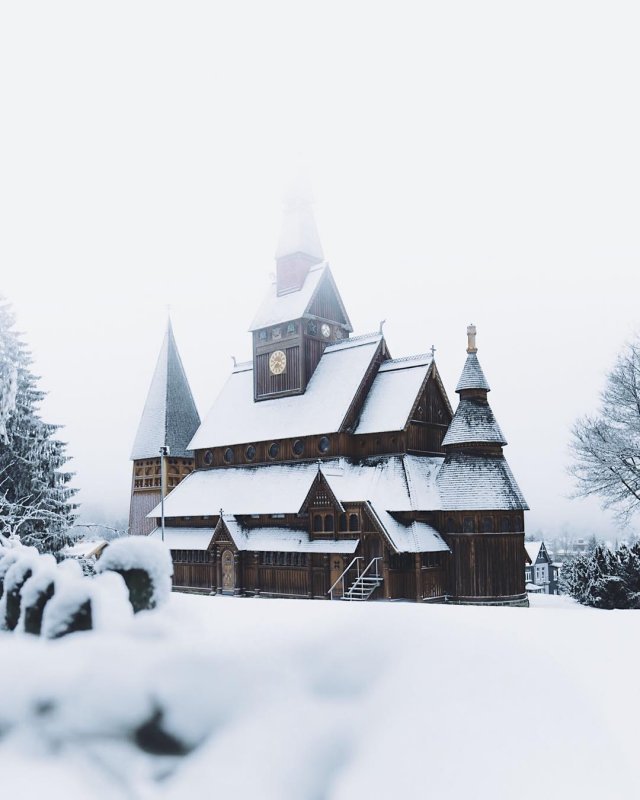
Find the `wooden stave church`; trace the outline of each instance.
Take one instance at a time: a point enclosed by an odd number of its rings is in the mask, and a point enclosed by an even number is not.
[[[276,277],[251,325],[253,360],[236,366],[206,419],[201,423],[169,323],[134,445],[130,532],[160,537],[160,479],[169,490],[165,500],[165,539],[173,555],[175,588],[199,592],[287,597],[402,600],[503,605],[528,605],[524,582],[524,512],[528,507],[502,452],[506,442],[487,401],[490,388],[478,361],[474,326],[468,328],[467,358],[456,390],[460,401],[454,414],[431,353],[392,360],[382,332],[356,337],[329,267],[324,258],[310,204],[301,192],[287,202],[276,259]],[[169,446],[171,455],[160,459],[160,447]]]

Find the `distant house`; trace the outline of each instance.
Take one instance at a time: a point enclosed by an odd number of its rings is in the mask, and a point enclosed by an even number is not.
[[[560,565],[553,562],[544,542],[540,541],[525,542],[525,547],[529,563],[525,563],[525,584],[528,592],[556,595],[559,594],[558,579]]]

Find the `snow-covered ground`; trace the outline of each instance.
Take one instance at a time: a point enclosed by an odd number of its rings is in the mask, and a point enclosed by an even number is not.
[[[166,608],[137,615],[116,632],[75,634],[52,643],[18,634],[0,634],[0,784],[6,798],[171,800],[221,796],[255,800],[346,800],[350,798],[438,798],[442,800],[625,799],[638,797],[637,722],[640,717],[640,688],[634,672],[640,655],[640,612],[605,612],[582,608],[563,598],[533,597],[531,609],[431,606],[402,603],[353,603],[199,597],[174,594]],[[195,750],[186,757],[149,756],[125,739],[140,721],[150,718],[156,708],[164,714],[164,729]]]

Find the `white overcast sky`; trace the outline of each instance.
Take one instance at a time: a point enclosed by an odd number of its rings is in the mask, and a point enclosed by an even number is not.
[[[249,324],[273,269],[282,191],[291,162],[303,156],[314,187],[321,240],[357,332],[376,329],[381,319],[394,357],[424,351],[435,343],[437,362],[454,403],[453,389],[465,357],[467,323],[477,323],[480,360],[493,389],[489,400],[510,443],[506,454],[531,506],[528,529],[610,530],[610,519],[595,502],[568,501],[568,438],[574,418],[595,410],[605,374],[623,344],[640,328],[640,217],[639,14],[637,2],[334,2],[141,2],[48,2],[0,3],[0,290],[13,302],[48,397],[42,411],[48,421],[61,423],[85,506],[126,516],[130,479],[129,453],[165,327],[166,307],[170,302],[176,336],[201,414],[207,411],[230,369],[232,356],[250,356]]]

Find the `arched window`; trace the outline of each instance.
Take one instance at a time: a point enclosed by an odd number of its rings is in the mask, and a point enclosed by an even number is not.
[[[313,528],[314,532],[322,532],[323,528],[323,522],[321,514],[315,514],[313,518]]]
[[[501,520],[501,532],[506,533],[506,532],[510,532],[510,521],[508,517],[502,517]]]
[[[346,513],[341,513],[339,519],[339,529],[342,533],[347,531],[347,517]]]
[[[359,518],[357,514],[353,513],[349,515],[349,531],[359,531]]]
[[[447,532],[450,533],[455,533],[456,531],[456,522],[454,518],[450,516],[447,520]]]
[[[481,531],[486,533],[493,532],[493,521],[492,517],[483,517],[481,523]]]
[[[463,519],[463,533],[471,533],[475,532],[474,518],[470,516],[465,516]]]
[[[329,515],[325,515],[324,522],[324,532],[334,532],[334,518],[332,514],[327,514]]]

